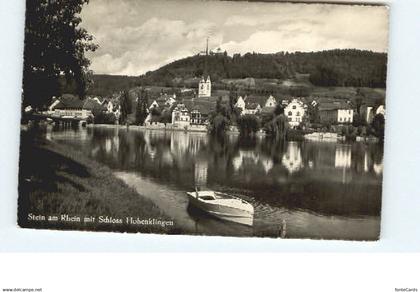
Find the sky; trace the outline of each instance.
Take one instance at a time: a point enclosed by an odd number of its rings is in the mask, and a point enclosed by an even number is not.
[[[220,48],[229,54],[250,52],[271,53],[282,51],[314,51],[351,48],[386,52],[388,41],[388,8],[383,6],[342,5],[326,4],[305,4],[228,1],[178,0],[92,0],[83,8],[81,26],[87,29],[99,46],[98,50],[87,55],[92,60],[91,69],[97,74],[131,75],[138,76],[181,58],[197,54],[205,49],[207,36],[209,39],[209,48],[213,50]]]

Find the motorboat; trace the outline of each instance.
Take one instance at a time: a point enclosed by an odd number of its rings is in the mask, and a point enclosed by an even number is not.
[[[254,208],[251,204],[240,198],[220,192],[210,191],[199,191],[197,190],[193,192],[187,192],[189,199],[189,201],[192,206],[220,219],[251,226],[253,225]]]

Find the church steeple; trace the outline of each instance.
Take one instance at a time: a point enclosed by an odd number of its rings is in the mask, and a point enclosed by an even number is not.
[[[210,75],[207,68],[207,64],[209,53],[209,37],[207,37],[206,40],[206,54],[204,57],[204,66],[203,73],[200,83],[199,81],[198,92],[198,97],[210,97],[211,95],[211,84]]]

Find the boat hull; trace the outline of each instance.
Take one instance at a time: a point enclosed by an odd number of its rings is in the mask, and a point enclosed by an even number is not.
[[[191,206],[198,209],[202,210],[208,214],[218,218],[224,220],[241,224],[251,226],[253,225],[253,208],[249,206],[244,206],[244,209],[221,205],[219,204],[215,204],[198,199],[191,194],[189,194],[189,201]]]

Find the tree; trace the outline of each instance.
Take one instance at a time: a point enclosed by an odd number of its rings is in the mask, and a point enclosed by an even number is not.
[[[274,115],[277,116],[283,114],[284,114],[284,108],[281,103],[278,103],[275,108],[274,111]]]
[[[141,125],[143,125],[149,113],[148,108],[148,93],[143,88],[140,93],[140,97],[139,95],[137,99],[136,116],[136,124]]]
[[[161,112],[159,108],[155,107],[153,107],[150,112],[152,116],[160,116],[161,114]]]
[[[210,132],[215,135],[219,136],[224,133],[226,129],[229,124],[229,120],[227,117],[227,112],[226,108],[222,105],[222,97],[219,97],[216,103],[215,109],[212,113],[211,111],[209,120],[210,124]]]
[[[254,115],[250,115],[246,114],[240,117],[237,122],[238,123],[238,127],[242,136],[248,136],[252,134],[252,133],[256,133],[260,128],[260,122],[259,118]]]
[[[39,109],[44,107],[50,103],[52,96],[61,94],[59,80],[64,76],[67,83],[75,82],[75,91],[80,97],[84,97],[89,83],[89,69],[90,61],[84,54],[89,51],[95,51],[98,46],[92,42],[93,38],[85,29],[80,27],[81,20],[80,15],[83,5],[87,4],[90,0],[26,0],[25,37],[23,79],[23,107],[30,105],[35,108]]]
[[[128,90],[124,90],[121,95],[120,98],[121,115],[120,116],[120,124],[123,124],[127,122],[128,113],[129,115],[132,111],[132,108]]]
[[[363,126],[367,125],[366,124],[366,122],[360,114],[356,112],[353,117],[353,121],[352,125],[356,127]]]
[[[216,114],[216,115],[210,118],[210,129],[211,133],[217,136],[224,134],[229,123],[229,120],[221,114]]]
[[[172,114],[173,106],[172,109],[164,109],[161,114],[160,118],[160,122],[165,124],[165,125],[172,122]]]
[[[287,132],[287,130],[289,127],[288,123],[287,118],[284,114],[281,114],[273,119],[271,122],[265,125],[266,132],[270,135],[277,139],[281,139],[284,140],[286,136]]]
[[[355,102],[356,112],[359,116],[361,113],[361,108],[363,104],[363,100],[367,99],[359,87],[356,92],[356,96],[354,102]]]
[[[385,123],[385,119],[383,115],[381,114],[376,114],[373,119],[371,124],[376,136],[382,141],[384,140]]]

